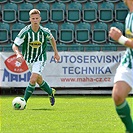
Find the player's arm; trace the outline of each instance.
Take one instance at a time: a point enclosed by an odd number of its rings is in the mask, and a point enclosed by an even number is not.
[[[18,62],[19,61],[21,64],[23,61],[24,60],[22,55],[19,50],[18,45],[17,47],[14,43],[12,46],[12,48],[13,50],[17,57],[16,56]]]
[[[55,39],[54,38],[53,36],[51,40],[50,38],[50,42],[53,48],[54,52],[54,57],[57,62],[60,60],[60,56],[59,56],[57,48]]]
[[[123,36],[121,31],[115,27],[111,27],[109,32],[109,36],[114,40],[125,46],[132,48],[133,48],[133,40],[131,40],[131,39],[124,36]]]

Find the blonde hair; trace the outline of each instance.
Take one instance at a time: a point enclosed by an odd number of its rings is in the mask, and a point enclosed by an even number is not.
[[[40,11],[37,9],[32,9],[31,11],[30,9],[29,16],[33,14],[39,14],[40,16]]]

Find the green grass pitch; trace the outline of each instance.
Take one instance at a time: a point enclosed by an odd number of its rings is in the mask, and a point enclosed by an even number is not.
[[[25,110],[14,110],[12,107],[12,103],[11,105],[13,98],[17,96],[16,95],[12,96],[1,96],[0,103],[0,133],[124,133],[125,128],[124,127],[117,115],[114,108],[114,104],[112,99],[111,96],[91,96],[87,95],[83,96],[70,95],[66,96],[56,96],[56,101],[55,106],[52,107],[49,102],[49,100],[47,96],[35,96],[33,95],[29,100],[27,104],[27,106]],[[127,99],[132,109],[132,114],[133,112],[133,101],[131,97],[128,97]]]

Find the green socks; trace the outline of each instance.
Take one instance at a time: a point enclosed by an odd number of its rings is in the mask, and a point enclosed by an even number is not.
[[[127,131],[132,132],[133,132],[133,122],[131,117],[129,105],[128,105],[127,101],[124,101],[121,105],[117,106],[116,105],[116,110],[123,123],[124,123]]]
[[[52,90],[48,84],[47,84],[44,80],[40,86],[40,88],[48,93],[48,95],[51,95],[52,94]]]
[[[27,102],[29,98],[32,94],[35,89],[35,85],[31,85],[29,82],[29,84],[25,91],[24,98],[26,101]],[[40,88],[48,93],[48,95],[51,95],[52,94],[52,90],[49,86],[44,80],[40,86]]]
[[[24,98],[26,101],[27,103],[27,101],[32,94],[35,88],[35,85],[31,85],[29,82],[29,84],[25,91]]]

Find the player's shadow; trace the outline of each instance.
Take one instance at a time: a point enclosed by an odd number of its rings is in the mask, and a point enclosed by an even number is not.
[[[54,109],[46,108],[39,108],[37,109],[30,109],[32,110],[36,110],[34,111],[39,110],[43,110],[48,111],[52,111]]]

